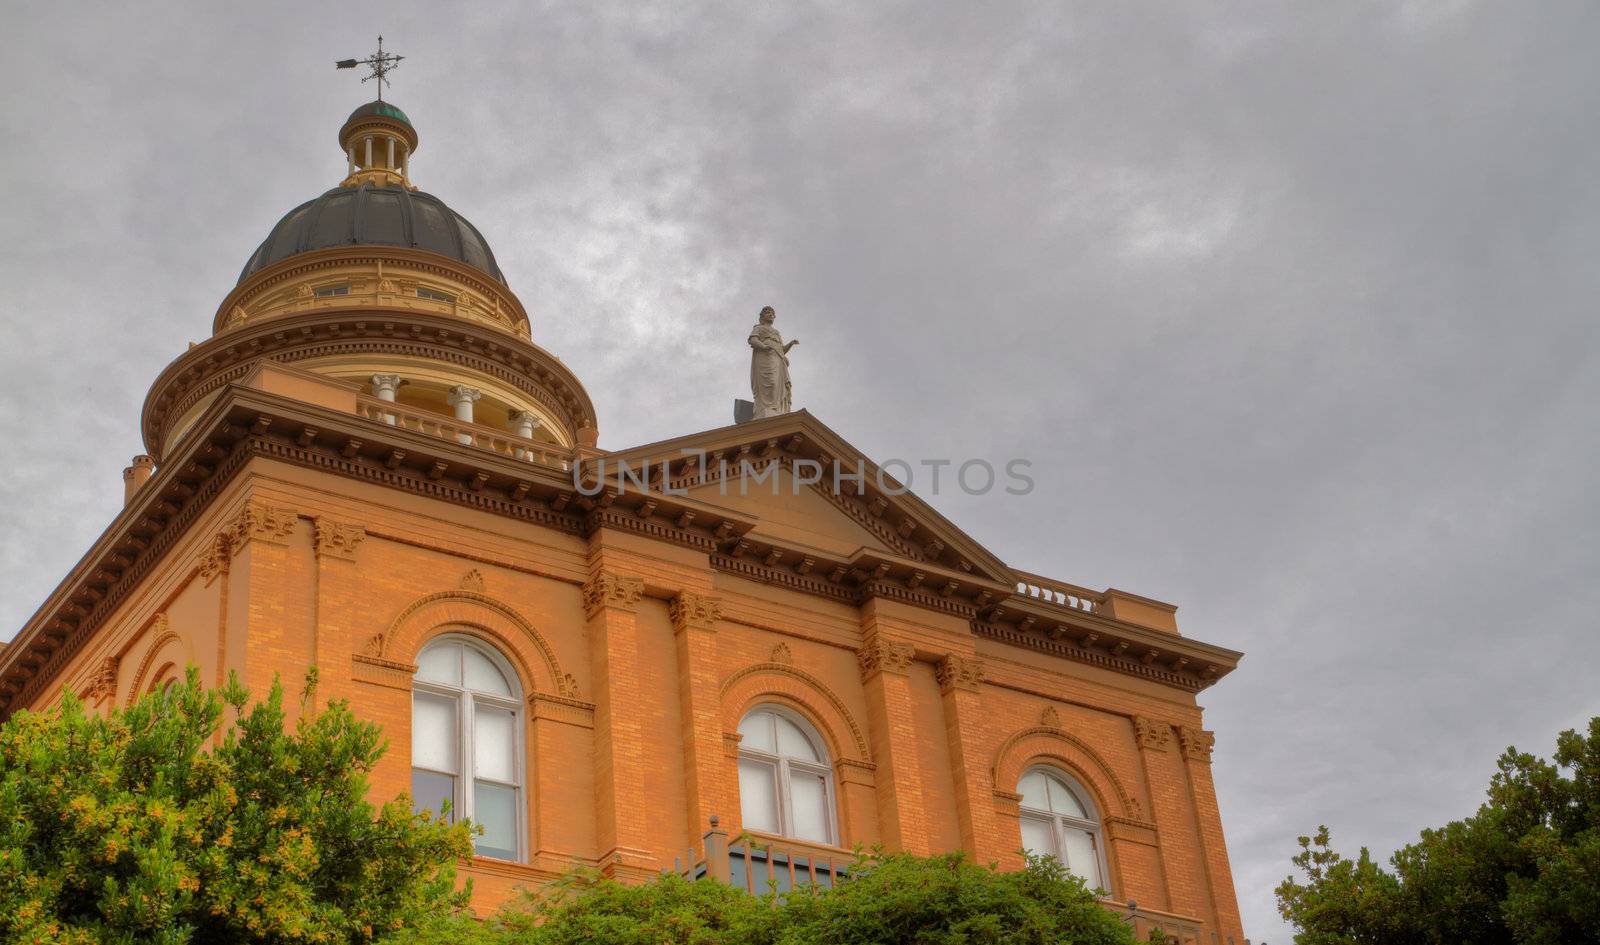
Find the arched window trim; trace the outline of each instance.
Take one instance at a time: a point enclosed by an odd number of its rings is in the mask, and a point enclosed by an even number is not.
[[[809,719],[785,705],[767,702],[751,706],[740,718],[740,728],[753,714],[771,713],[794,723],[810,743],[813,750],[823,761],[813,762],[748,746],[741,738],[739,746],[739,759],[768,763],[776,768],[777,801],[779,824],[778,835],[803,842],[836,845],[840,843],[835,782],[829,743]],[[822,841],[798,837],[794,818],[791,780],[792,771],[821,776],[824,786],[824,802],[827,838]]]
[[[454,778],[453,820],[472,819],[474,811],[472,784],[475,779],[475,710],[479,703],[511,711],[512,716],[514,785],[505,785],[515,788],[515,862],[526,862],[528,849],[526,748],[523,683],[510,660],[491,643],[468,632],[452,631],[432,637],[417,652],[418,663],[424,652],[439,645],[457,644],[473,649],[491,661],[513,691],[509,697],[467,688],[464,679],[461,688],[412,677],[413,697],[419,692],[456,700],[457,773],[451,774],[426,768],[421,770]],[[419,770],[413,757],[413,770]],[[491,856],[478,853],[474,856]]]
[[[1077,777],[1059,767],[1047,764],[1035,764],[1027,767],[1018,778],[1019,792],[1022,779],[1033,773],[1040,773],[1057,781],[1069,791],[1090,817],[1086,819],[1068,814],[1030,808],[1024,804],[1019,804],[1020,818],[1047,823],[1050,829],[1054,847],[1052,854],[1065,865],[1071,866],[1061,852],[1066,848],[1064,834],[1066,828],[1075,828],[1089,833],[1094,844],[1097,872],[1100,880],[1099,887],[1109,894],[1111,890],[1110,875],[1106,853],[1105,833],[1099,809],[1092,794]]]

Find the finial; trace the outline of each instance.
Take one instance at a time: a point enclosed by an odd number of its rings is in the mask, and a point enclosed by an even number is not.
[[[377,100],[381,102],[383,87],[387,81],[387,74],[397,68],[400,61],[405,57],[394,54],[385,54],[383,50],[383,37],[379,34],[377,53],[365,59],[349,59],[336,61],[336,69],[354,68],[358,65],[367,65],[371,70],[370,74],[362,79],[363,83],[375,78],[379,82]]]

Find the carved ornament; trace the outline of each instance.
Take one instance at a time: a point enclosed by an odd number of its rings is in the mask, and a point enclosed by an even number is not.
[[[957,689],[970,692],[978,692],[983,678],[983,666],[980,660],[947,653],[936,665],[935,674],[942,694]]]
[[[1210,763],[1215,741],[1215,736],[1213,732],[1187,726],[1178,727],[1178,733],[1182,751],[1186,758]]]
[[[857,654],[862,678],[866,679],[881,672],[887,672],[904,675],[908,672],[915,655],[914,648],[907,644],[889,641],[874,633],[865,639]]]
[[[314,520],[314,547],[317,558],[326,557],[354,561],[356,556],[356,549],[366,536],[365,527],[358,524],[338,522],[318,515]]]
[[[594,575],[582,586],[587,619],[593,619],[601,610],[609,608],[631,612],[635,611],[643,595],[643,580],[637,577],[621,575],[608,571],[601,571]]]
[[[675,631],[680,633],[690,629],[713,631],[716,623],[721,617],[721,598],[687,591],[683,591],[673,598],[669,605],[669,614]]]
[[[1153,720],[1137,715],[1133,720],[1136,736],[1141,749],[1156,751],[1169,751],[1171,736],[1171,726],[1164,722]]]

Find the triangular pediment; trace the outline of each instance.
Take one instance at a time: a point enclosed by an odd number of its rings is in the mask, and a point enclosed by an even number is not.
[[[686,490],[690,499],[756,520],[750,536],[780,541],[786,539],[843,557],[861,552],[907,559],[1009,586],[1014,581],[1008,566],[911,492],[900,489],[891,474],[881,474],[878,465],[805,410],[779,416],[725,427],[608,454],[608,460],[655,467],[668,462],[673,470],[667,488]],[[739,472],[747,465],[758,470],[776,467],[770,478],[758,481]],[[821,477],[820,483],[796,485],[796,469],[805,478]],[[842,469],[837,489],[832,471]],[[659,476],[652,481],[654,488],[664,488]],[[850,476],[857,471],[863,475],[859,484]]]
[[[711,506],[733,510],[756,520],[758,524],[749,533],[749,537],[807,545],[834,556],[849,558],[864,549],[880,553],[899,554],[902,550],[891,546],[890,542],[850,516],[815,485],[805,482],[805,475],[797,476],[789,463],[776,463],[760,482],[751,482],[752,477],[734,476],[688,489],[688,497]]]

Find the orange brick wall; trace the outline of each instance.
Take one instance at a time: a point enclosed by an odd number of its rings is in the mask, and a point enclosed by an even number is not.
[[[825,738],[833,761],[842,847],[879,842],[922,852],[969,847],[980,861],[1019,864],[1016,779],[1032,763],[1055,764],[1085,785],[1103,818],[1112,897],[1200,919],[1209,941],[1243,943],[1199,710],[1193,696],[1152,682],[974,637],[962,620],[881,599],[855,607],[717,573],[703,554],[605,530],[584,538],[266,460],[254,460],[38,701],[49,704],[65,685],[83,691],[108,658],[115,663],[115,688],[96,704],[122,703],[151,686],[159,666],[194,664],[208,683],[235,669],[259,691],[277,674],[293,688],[315,662],[325,699],[344,698],[385,729],[391,749],[372,777],[375,800],[387,799],[409,788],[409,676],[417,651],[446,629],[478,635],[507,655],[528,698],[525,720],[528,856],[523,864],[474,859],[475,907],[489,911],[520,885],[540,883],[579,863],[630,879],[646,877],[697,847],[709,814],[739,832],[735,725],[750,706],[777,702],[805,715]]]

